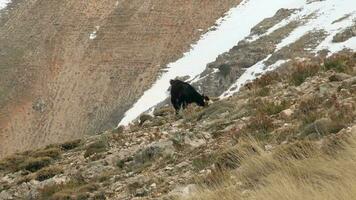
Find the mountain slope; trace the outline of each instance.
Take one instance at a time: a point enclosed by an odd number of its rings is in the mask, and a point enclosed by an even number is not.
[[[124,128],[122,127],[80,140],[48,146],[44,149],[30,151],[10,156],[0,162],[0,199],[165,199],[179,198],[204,199],[262,199],[276,197],[313,199],[327,197],[331,199],[352,199],[354,192],[355,172],[355,162],[354,157],[356,126],[356,53],[344,53],[327,59],[321,58],[302,62],[298,61],[288,62],[279,71],[266,74],[240,90],[235,96],[215,102],[206,108],[191,106],[177,117],[171,107],[165,107],[155,111],[155,117],[141,117],[141,121]],[[343,193],[338,195],[336,188],[340,188]],[[342,184],[336,187],[335,183]],[[332,185],[334,189],[328,189]]]
[[[356,15],[355,2],[351,0],[342,0],[308,1],[304,0],[286,1],[274,0],[264,4],[257,0],[242,1],[242,3],[229,11],[226,17],[219,20],[220,25],[210,32],[202,36],[201,40],[182,58],[168,65],[169,71],[165,73],[156,81],[155,85],[146,92],[126,114],[120,124],[126,124],[141,114],[165,99],[168,95],[169,79],[177,77],[191,76],[189,80],[202,92],[211,96],[227,97],[237,92],[241,86],[266,72],[274,69],[289,60],[298,57],[302,59],[312,57],[330,50],[329,55],[344,49],[356,49],[356,38],[355,25]],[[240,20],[244,18],[249,20]]]
[[[178,58],[200,36],[202,31],[213,25],[216,20],[231,7],[239,3],[239,0],[207,1],[130,1],[124,0],[80,1],[14,0],[4,9],[0,10],[0,151],[0,157],[15,152],[43,146],[55,142],[78,138],[116,126],[123,114],[131,105],[152,83],[162,67],[169,62]]]

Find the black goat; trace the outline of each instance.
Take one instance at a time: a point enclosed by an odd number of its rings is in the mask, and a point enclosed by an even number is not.
[[[191,85],[185,82],[178,80],[170,80],[171,89],[170,94],[171,92],[171,100],[172,104],[175,109],[177,114],[181,108],[185,109],[189,103],[195,103],[200,106],[206,106],[209,99],[207,96],[199,94]]]

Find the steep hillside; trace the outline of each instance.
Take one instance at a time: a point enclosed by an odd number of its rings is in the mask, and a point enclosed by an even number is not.
[[[168,96],[169,80],[177,77],[186,78],[202,92],[211,96],[217,96],[225,98],[237,92],[245,83],[258,77],[265,72],[273,70],[291,59],[299,58],[305,59],[319,55],[332,54],[345,49],[356,50],[356,33],[355,29],[356,13],[356,3],[352,0],[329,0],[319,1],[297,0],[290,1],[274,0],[262,3],[258,0],[246,0],[229,11],[225,17],[218,21],[219,25],[208,33],[203,35],[196,45],[182,58],[168,65],[168,72],[164,73],[156,82],[126,113],[120,124],[127,124],[142,113],[152,108],[159,107]]]
[[[0,199],[131,199],[276,199],[354,199],[356,174],[355,175],[356,93],[356,54],[346,52],[329,58],[320,57],[303,61],[293,60],[286,63],[278,71],[269,73],[242,88],[238,94],[223,100],[218,100],[205,109],[191,106],[177,117],[171,107],[164,107],[155,111],[154,116],[142,115],[139,120],[127,127],[120,127],[84,139],[49,146],[43,149],[13,155],[0,162]]]
[[[200,35],[230,8],[238,4],[239,0],[208,1],[204,0],[194,1],[178,0],[166,1],[98,0],[82,1],[14,0],[4,9],[0,10],[0,157],[14,152],[43,146],[52,143],[77,138],[116,126],[123,114],[153,82],[160,71],[166,64],[180,57]]]

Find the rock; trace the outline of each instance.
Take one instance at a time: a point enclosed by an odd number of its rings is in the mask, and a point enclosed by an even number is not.
[[[318,137],[332,133],[336,133],[343,128],[342,124],[340,124],[328,118],[321,118],[310,124],[306,126],[302,132],[302,135],[305,136]]]
[[[337,82],[345,80],[351,78],[351,76],[347,74],[343,73],[337,73],[335,74],[334,74],[329,77],[329,81],[333,82]]]
[[[280,114],[283,118],[287,118],[287,119],[291,117],[294,113],[294,110],[293,110],[289,108],[290,109],[283,110]]]
[[[153,183],[149,186],[154,189],[157,187],[157,184],[155,183]]]
[[[15,199],[10,192],[11,191],[4,191],[0,192],[0,199],[7,200],[11,200]]]
[[[157,109],[154,110],[153,115],[157,117],[158,116],[159,116],[163,117],[169,115],[172,111],[172,109],[170,107],[167,106]]]
[[[356,35],[356,25],[354,25],[354,26],[346,28],[346,29],[336,34],[333,38],[332,42],[337,43],[343,42],[349,39],[350,38],[355,37]]]
[[[192,147],[192,148],[196,148],[201,146],[207,143],[206,142],[204,139],[189,138],[191,137],[186,136],[184,139],[185,146],[186,145]]]
[[[153,117],[151,115],[147,114],[142,114],[139,118],[139,125],[141,126],[143,126],[141,125],[147,121],[149,121],[153,119]]]
[[[137,197],[143,197],[147,195],[148,194],[148,190],[145,188],[140,188],[138,189],[137,189],[134,195]]]
[[[124,132],[125,128],[125,127],[121,125],[122,126],[119,126],[112,131],[112,133],[116,134],[120,134]]]
[[[165,141],[161,142],[157,142],[153,143],[149,146],[144,149],[137,152],[135,156],[134,155],[134,160],[136,164],[142,164],[155,159],[160,156],[164,156],[171,155],[173,154],[175,150],[173,146],[173,142],[171,141]]]
[[[347,79],[342,82],[342,85],[348,86],[355,85],[356,83],[356,76],[353,77],[348,79]]]
[[[34,110],[38,112],[43,113],[45,110],[47,106],[44,100],[42,99],[38,99],[33,103],[32,107],[33,109]]]
[[[197,190],[197,186],[194,184],[190,184],[186,186],[179,186],[177,187],[169,193],[170,196],[177,197],[187,197],[191,194]]]
[[[272,150],[273,148],[273,146],[269,144],[267,145],[265,145],[265,150],[268,151]]]
[[[319,94],[322,96],[329,94],[332,90],[333,87],[329,84],[327,83],[323,83],[325,84],[320,84],[319,87]]]

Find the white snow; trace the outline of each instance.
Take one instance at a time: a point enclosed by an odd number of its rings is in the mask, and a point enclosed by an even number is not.
[[[280,60],[275,63],[271,65],[267,66],[263,63],[271,57],[271,54],[264,59],[246,70],[229,89],[220,96],[221,99],[226,98],[233,95],[235,93],[239,91],[242,86],[251,81],[257,78],[268,71],[271,71],[275,69],[285,63],[289,61],[290,60]]]
[[[91,33],[90,32],[89,39],[91,39],[92,40],[96,38],[97,36],[97,32],[99,31],[100,27],[101,26],[96,26],[94,31]]]
[[[306,4],[298,11],[293,14],[288,18],[282,21],[270,29],[263,35],[269,34],[281,27],[286,25],[293,20],[307,20],[307,22],[294,30],[276,46],[275,52],[295,42],[310,31],[320,30],[324,30],[328,35],[315,50],[311,49],[306,49],[316,53],[321,50],[326,49],[330,51],[330,55],[347,48],[356,50],[356,36],[344,42],[340,43],[332,43],[333,37],[339,32],[355,23],[356,15],[356,0],[325,0],[327,1],[315,2]],[[230,96],[239,91],[240,88],[246,83],[255,79],[260,75],[267,71],[272,70],[286,62],[282,60],[270,66],[265,66],[264,62],[269,59],[270,55],[245,71],[229,89],[220,96],[220,98],[225,98]],[[337,23],[332,24],[334,21],[348,15],[349,17]],[[250,41],[255,40],[262,36],[254,36]],[[306,19],[309,15],[310,19]]]
[[[203,35],[199,41],[192,48],[189,52],[185,53],[183,57],[175,62],[171,63],[167,66],[168,71],[161,76],[153,85],[150,89],[147,90],[139,100],[135,103],[133,107],[126,112],[124,117],[118,125],[126,125],[136,118],[142,113],[154,106],[168,97],[169,80],[179,76],[187,76],[194,77],[203,72],[207,64],[214,61],[218,55],[228,51],[240,41],[249,35],[251,28],[252,28],[265,18],[273,16],[279,8],[296,8],[305,4],[306,0],[271,0],[267,1],[261,0],[245,0],[239,5],[231,9],[226,16],[217,20],[218,25],[215,30],[209,32]]]
[[[0,0],[0,10],[3,9],[7,6],[7,4],[11,2],[11,0]]]

